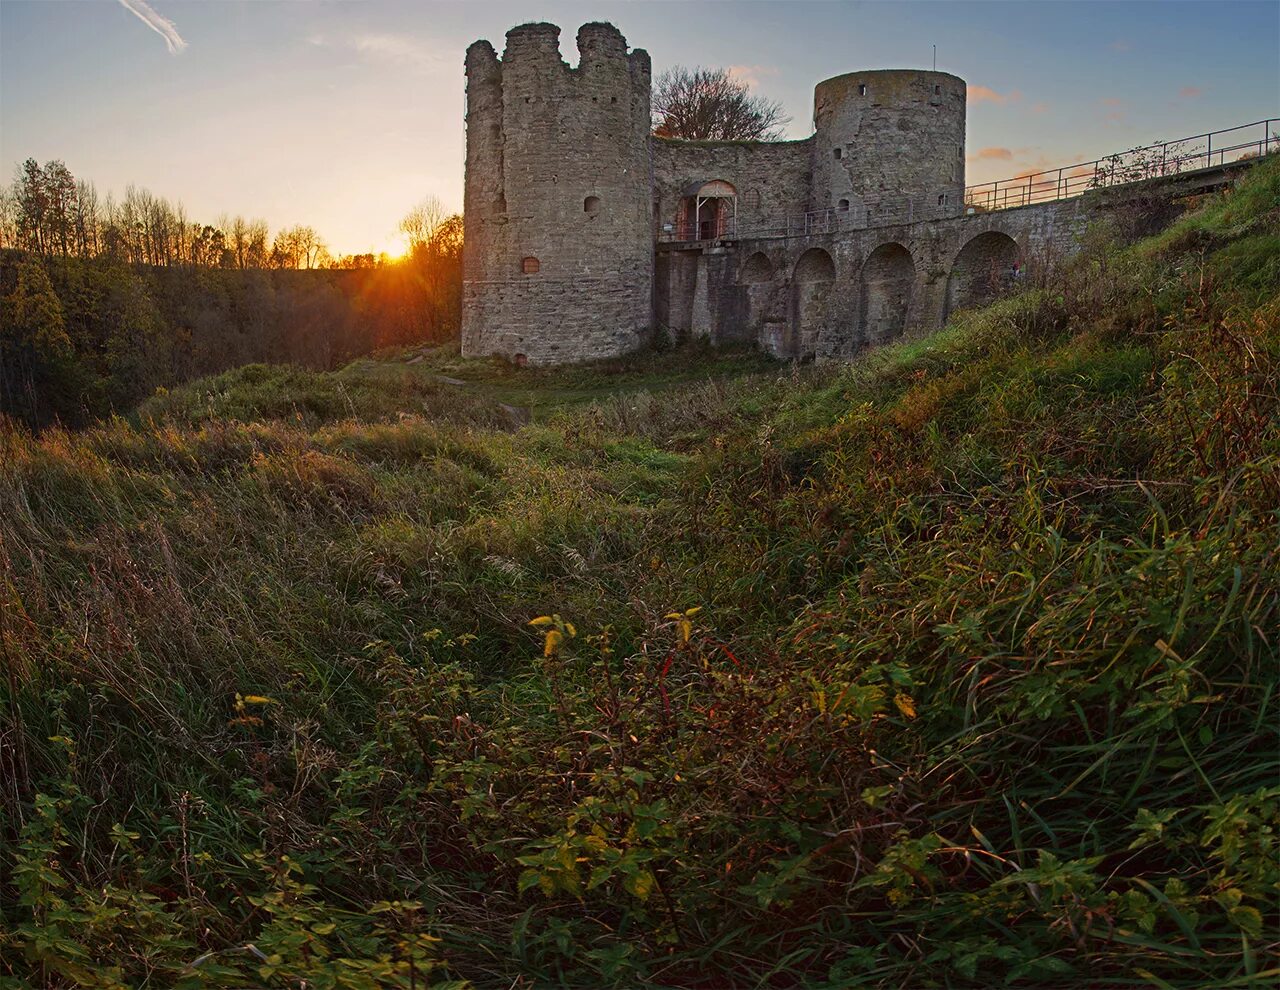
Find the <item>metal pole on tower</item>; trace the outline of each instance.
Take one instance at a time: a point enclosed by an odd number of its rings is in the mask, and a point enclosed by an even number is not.
[[[933,70],[936,71],[936,49],[937,47],[935,43],[932,47],[933,47]]]

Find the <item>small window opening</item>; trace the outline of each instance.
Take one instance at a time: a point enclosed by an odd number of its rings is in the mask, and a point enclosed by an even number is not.
[[[867,96],[867,86],[864,84],[859,84],[858,89],[858,95],[863,96]]]
[[[614,97],[611,97],[611,102],[612,104],[616,104],[618,102],[618,98],[616,96],[612,96]]]
[[[838,210],[841,212],[848,212],[850,207],[850,201],[847,199],[840,199],[838,203]]]
[[[943,193],[938,195],[937,201],[939,206],[946,205],[947,201],[947,194]]]
[[[842,148],[836,147],[833,152],[835,159],[842,159]]]
[[[601,199],[593,195],[585,197],[583,205],[584,212],[594,215],[599,211],[601,204]]]
[[[934,95],[941,95],[941,88],[940,84],[935,84],[934,89]]]
[[[535,257],[529,256],[522,259],[522,272],[525,274],[537,274],[540,270],[540,261]]]

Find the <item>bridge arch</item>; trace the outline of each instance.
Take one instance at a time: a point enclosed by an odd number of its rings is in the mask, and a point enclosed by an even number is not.
[[[774,265],[767,255],[761,251],[757,251],[747,258],[740,271],[739,278],[740,283],[749,284],[768,282],[774,277],[775,271]]]
[[[810,248],[804,252],[797,261],[793,271],[793,280],[797,283],[805,284],[819,282],[829,282],[835,279],[835,264],[830,254],[822,248]]]
[[[859,342],[864,346],[873,346],[893,341],[905,331],[906,321],[916,277],[915,263],[909,250],[899,242],[886,242],[875,248],[868,256],[862,267],[859,278]]]
[[[953,313],[960,309],[988,304],[1011,290],[1021,269],[1022,253],[1016,241],[1009,234],[993,230],[976,235],[964,244],[956,256],[948,276],[944,321]]]
[[[828,319],[829,302],[836,277],[836,267],[832,255],[820,248],[810,248],[801,254],[794,267],[792,275],[792,332],[788,357],[808,357],[814,354],[816,342]]]

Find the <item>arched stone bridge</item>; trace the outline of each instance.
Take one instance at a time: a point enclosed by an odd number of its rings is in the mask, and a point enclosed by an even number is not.
[[[1076,250],[1080,232],[1092,221],[1133,196],[1132,188],[1124,194],[1097,192],[1073,198],[984,213],[898,225],[798,236],[772,236],[711,242],[658,244],[655,277],[656,316],[659,323],[680,335],[708,338],[715,342],[750,341],[782,358],[843,358],[907,334],[938,329],[958,309],[987,302],[1010,285]],[[1213,169],[1214,174],[1191,182],[1185,175],[1169,194],[1175,197],[1227,184],[1238,174]]]

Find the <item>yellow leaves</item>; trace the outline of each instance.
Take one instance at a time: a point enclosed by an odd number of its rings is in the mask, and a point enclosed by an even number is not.
[[[625,877],[623,885],[626,890],[642,901],[647,900],[656,883],[654,875],[648,869],[642,869],[630,874]]]
[[[675,622],[678,640],[682,645],[690,642],[693,626],[691,619],[702,610],[702,606],[696,606],[681,612],[673,612],[666,614],[663,618]]]
[[[538,615],[528,621],[527,625],[544,631],[543,656],[547,659],[557,655],[568,645],[568,641],[577,637],[578,633],[575,625],[557,613]],[[695,606],[684,610],[667,613],[663,618],[673,624],[679,645],[686,645],[691,642],[694,625],[693,618],[702,611],[702,606]],[[606,627],[601,634],[586,636],[587,642],[606,657],[612,653],[611,641],[612,637],[611,627]]]
[[[251,694],[242,696],[238,691],[235,695],[234,706],[236,717],[230,719],[228,724],[235,725],[263,725],[263,720],[259,717],[248,713],[248,705],[274,705],[280,703],[267,696]]]
[[[894,703],[901,713],[908,718],[915,718],[917,714],[914,699],[909,695],[900,691],[894,695]]]
[[[544,641],[543,656],[549,658],[557,654],[566,640],[577,636],[576,627],[570,622],[564,620],[556,613],[551,615],[543,615],[530,620],[528,624],[537,628],[546,628]]]

